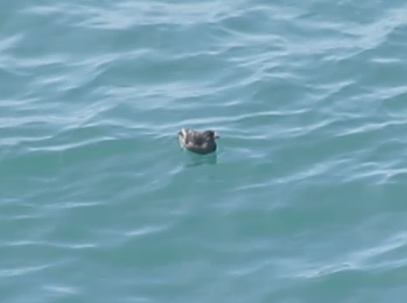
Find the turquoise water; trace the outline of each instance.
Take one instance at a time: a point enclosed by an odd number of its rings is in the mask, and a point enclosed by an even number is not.
[[[407,4],[403,1],[310,0],[302,1],[229,0],[191,1],[11,1],[2,0],[0,18],[0,301],[9,303],[52,302],[144,302],[155,303],[206,302],[276,302],[280,303],[373,302],[404,303],[407,293],[407,133]],[[202,157],[180,150],[175,133],[182,127],[217,130],[221,136],[216,154]]]

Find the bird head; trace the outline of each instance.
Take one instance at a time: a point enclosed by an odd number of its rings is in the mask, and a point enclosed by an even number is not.
[[[206,137],[216,139],[220,138],[219,134],[216,131],[210,130],[208,130],[204,132],[205,136],[208,136]]]

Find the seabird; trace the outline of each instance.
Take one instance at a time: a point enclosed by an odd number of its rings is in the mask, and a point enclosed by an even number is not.
[[[198,154],[207,154],[216,151],[217,147],[215,140],[220,137],[215,131],[211,130],[207,130],[203,132],[199,132],[191,129],[183,128],[178,132],[178,136],[179,142],[181,147]]]

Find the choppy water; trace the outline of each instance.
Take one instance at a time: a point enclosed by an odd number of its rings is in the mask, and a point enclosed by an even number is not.
[[[268,1],[262,0],[212,1],[12,1],[1,0],[0,19],[0,302],[167,302],[279,302],[283,303],[320,302],[404,302],[407,295],[407,136],[407,4],[403,1]],[[180,127],[215,128],[221,135],[217,155],[197,157],[180,150],[175,134]]]

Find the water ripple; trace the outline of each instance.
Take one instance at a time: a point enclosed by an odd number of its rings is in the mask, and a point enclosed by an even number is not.
[[[407,6],[403,3],[310,0],[305,2],[225,1],[210,0],[204,3],[182,1],[123,1],[113,2],[76,1],[47,4],[22,2],[8,5],[0,12],[2,30],[0,34],[0,140],[0,251],[2,263],[0,286],[3,300],[13,302],[69,300],[147,302],[235,302],[366,301],[371,298],[396,301],[405,296],[406,251],[404,187],[406,178],[405,97],[405,35]],[[214,128],[221,133],[217,155],[199,158],[180,150],[175,133],[184,126],[203,129]]]

